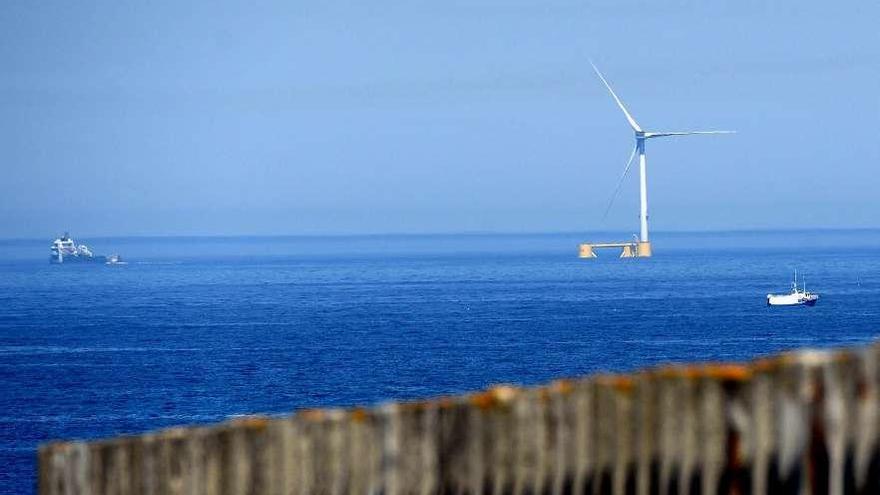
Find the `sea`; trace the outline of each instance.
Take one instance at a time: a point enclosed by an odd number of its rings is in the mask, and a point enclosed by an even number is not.
[[[616,250],[600,251],[598,259],[578,259],[577,243],[626,237],[603,234],[333,236],[329,237],[153,237],[76,239],[102,254],[119,253],[128,265],[49,265],[49,239],[0,241],[0,493],[29,493],[35,490],[37,446],[54,439],[91,439],[144,432],[174,425],[212,423],[237,415],[287,413],[301,408],[365,405],[467,392],[502,383],[527,385],[598,372],[624,372],[665,363],[746,360],[789,349],[856,345],[873,341],[880,332],[880,230],[823,230],[766,232],[656,233],[652,259],[618,259]],[[795,268],[806,277],[807,288],[822,294],[816,307],[767,307],[766,293],[788,291]]]

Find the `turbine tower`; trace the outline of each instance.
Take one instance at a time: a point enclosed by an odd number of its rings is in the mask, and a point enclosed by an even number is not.
[[[644,131],[628,111],[620,99],[613,90],[608,82],[591,60],[592,67],[611,95],[623,113],[634,133],[635,144],[624,171],[619,180],[605,214],[607,215],[637,152],[639,156],[640,186],[640,234],[636,252],[629,255],[643,257],[651,256],[651,246],[648,233],[648,212],[646,166],[646,141],[653,138],[705,134],[730,134],[736,131],[687,131],[665,132],[652,132]]]

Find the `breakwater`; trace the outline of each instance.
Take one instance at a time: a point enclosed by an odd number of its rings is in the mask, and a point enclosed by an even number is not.
[[[609,493],[613,494],[880,493],[880,452],[878,446],[880,403],[879,345],[836,351],[797,351],[742,364],[704,364],[667,366],[624,375],[597,375],[529,388],[500,386],[474,394],[408,403],[392,403],[370,408],[307,410],[285,417],[246,417],[211,426],[173,428],[143,435],[88,442],[61,442],[44,445],[39,452],[39,493],[44,494],[435,494],[530,494]]]

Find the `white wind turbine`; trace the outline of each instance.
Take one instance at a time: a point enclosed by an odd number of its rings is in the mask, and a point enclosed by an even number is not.
[[[706,131],[660,132],[648,132],[643,130],[627,110],[610,85],[592,61],[590,62],[593,69],[604,84],[625,116],[635,135],[635,145],[630,156],[623,173],[620,178],[605,213],[607,215],[633,160],[634,156],[638,151],[639,157],[640,181],[640,252],[644,252],[644,255],[649,256],[651,251],[649,242],[647,221],[648,217],[646,171],[646,156],[645,145],[647,139],[672,136],[680,136],[704,134],[728,134],[735,133],[735,131],[722,131],[718,130]]]

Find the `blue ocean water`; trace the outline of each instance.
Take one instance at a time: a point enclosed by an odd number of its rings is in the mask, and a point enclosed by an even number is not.
[[[285,412],[304,407],[363,404],[464,392],[497,383],[531,384],[599,371],[622,371],[672,361],[739,360],[795,347],[849,345],[870,341],[880,332],[880,231],[814,231],[775,233],[656,234],[654,258],[620,260],[612,250],[589,262],[575,257],[581,235],[506,235],[232,238],[127,238],[81,239],[99,253],[120,252],[130,265],[48,265],[49,240],[0,242],[0,492],[26,493],[34,489],[36,445],[52,439],[96,438],[175,425],[219,421],[236,414]],[[767,308],[765,293],[787,290],[795,267],[807,276],[808,287],[822,294],[817,307]]]

